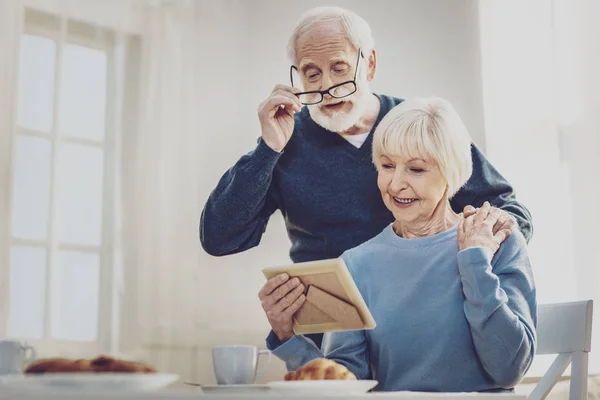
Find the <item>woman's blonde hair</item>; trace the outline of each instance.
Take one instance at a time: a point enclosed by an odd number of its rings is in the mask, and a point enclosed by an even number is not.
[[[382,155],[396,156],[408,159],[417,158],[435,161],[448,184],[448,198],[452,198],[468,180],[472,173],[471,138],[461,118],[448,101],[437,97],[429,97],[408,100],[404,101],[392,109],[382,120],[376,129],[373,140],[373,161],[379,170],[381,166],[380,159]]]

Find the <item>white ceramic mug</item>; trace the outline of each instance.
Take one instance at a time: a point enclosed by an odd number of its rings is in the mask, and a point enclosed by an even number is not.
[[[23,372],[24,367],[36,358],[36,353],[34,347],[14,340],[0,340],[0,375],[19,374]]]
[[[241,384],[253,384],[256,378],[267,370],[270,359],[270,351],[266,350],[259,350],[256,346],[246,345],[232,345],[230,346],[217,346],[212,349],[212,356],[215,375],[218,384],[226,385]],[[260,354],[267,354],[267,359],[263,368],[257,372],[258,360]]]

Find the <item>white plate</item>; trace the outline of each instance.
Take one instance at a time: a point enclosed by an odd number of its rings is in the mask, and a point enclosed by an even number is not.
[[[40,374],[5,376],[0,382],[0,387],[17,390],[52,391],[151,391],[161,389],[176,381],[180,377],[176,374],[158,373],[141,373],[137,374],[129,373],[50,373],[46,374]]]
[[[375,380],[307,380],[305,381],[302,380],[298,381],[280,381],[268,383],[268,386],[272,389],[272,393],[281,394],[299,394],[303,395],[308,394],[331,395],[347,395],[364,394],[376,386],[378,382]]]
[[[221,394],[225,395],[232,394],[250,394],[263,393],[270,390],[270,388],[268,385],[260,384],[235,384],[233,385],[203,385],[199,386],[203,393],[208,394],[220,395]]]

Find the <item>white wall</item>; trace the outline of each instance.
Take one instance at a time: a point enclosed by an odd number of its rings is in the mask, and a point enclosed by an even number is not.
[[[240,0],[230,0],[225,2],[204,2],[199,10],[199,19],[202,26],[198,44],[205,50],[207,61],[199,73],[202,77],[202,112],[205,121],[199,129],[202,140],[199,156],[204,173],[201,189],[202,198],[206,199],[224,173],[229,168],[244,154],[252,150],[260,133],[256,112],[258,102],[252,98],[251,56],[250,29],[248,2]],[[261,314],[257,294],[263,282],[259,267],[288,261],[287,251],[290,245],[287,237],[280,234],[283,227],[280,219],[273,221],[262,246],[239,255],[217,258],[206,255],[206,261],[202,267],[206,270],[206,295],[222,307],[208,306],[201,317],[211,329],[236,329],[240,324],[250,329],[265,329],[265,320]]]

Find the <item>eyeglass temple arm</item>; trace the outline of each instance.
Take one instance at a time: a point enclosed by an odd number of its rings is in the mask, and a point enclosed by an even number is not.
[[[355,67],[355,72],[353,81],[356,81],[357,71],[358,71],[359,63],[361,57],[364,58],[364,56],[361,49],[359,47],[358,51],[359,55],[357,58],[356,66]]]
[[[292,65],[290,68],[290,80],[292,88],[294,86],[293,79],[293,69],[297,68],[296,67]]]

